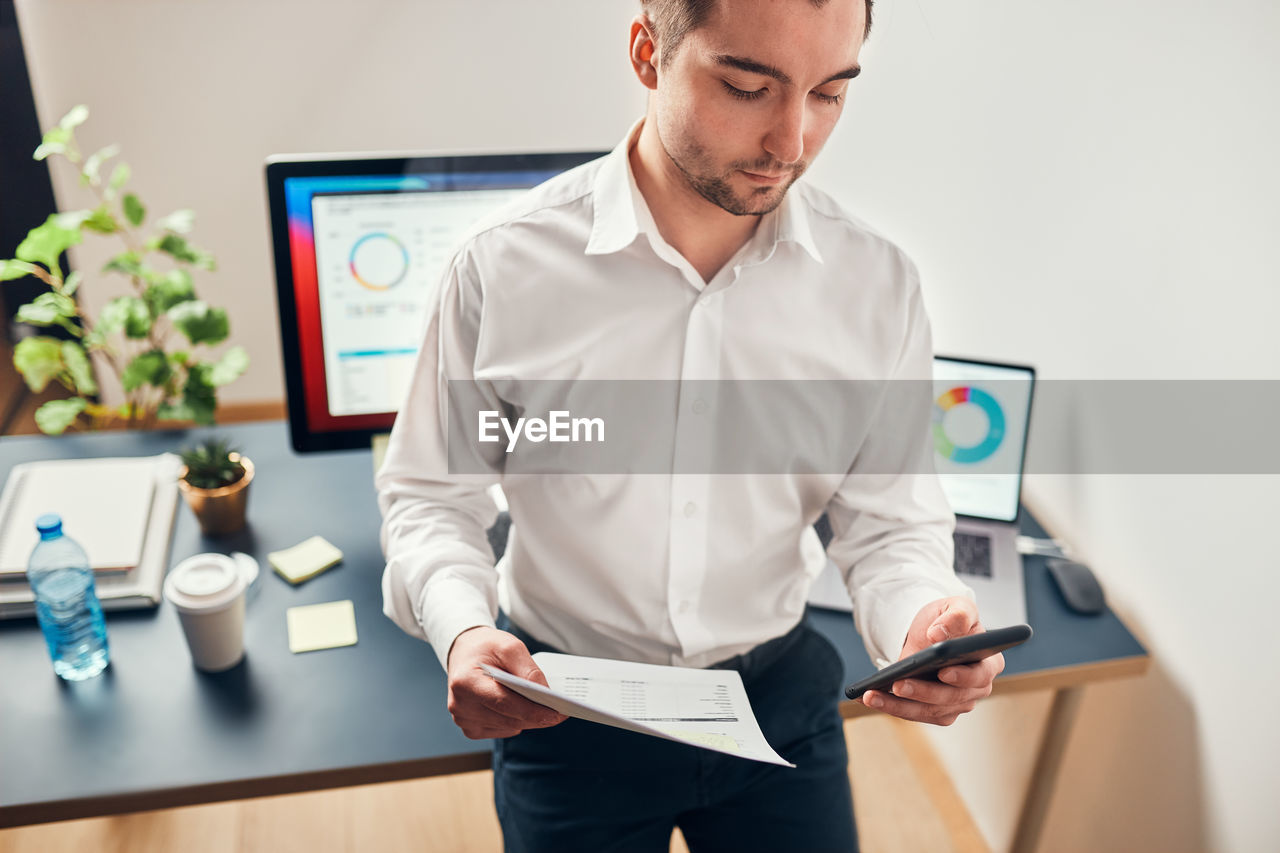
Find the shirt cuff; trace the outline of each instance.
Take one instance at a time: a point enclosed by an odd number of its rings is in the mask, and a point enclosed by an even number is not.
[[[448,656],[454,641],[462,632],[474,627],[496,627],[495,618],[483,594],[471,584],[459,578],[440,577],[436,582],[428,584],[423,590],[420,606],[419,622],[443,669],[447,672]]]
[[[925,584],[918,584],[896,592],[890,597],[881,598],[874,610],[874,622],[864,637],[864,644],[873,663],[877,669],[881,669],[899,660],[910,628],[916,616],[927,605],[937,600],[963,594],[972,599],[972,592],[965,587],[962,593]]]

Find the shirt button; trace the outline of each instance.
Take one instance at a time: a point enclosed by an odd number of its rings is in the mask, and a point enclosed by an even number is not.
[[[685,613],[689,610],[691,605],[688,600],[683,600],[678,603],[677,609],[679,613]]]
[[[691,518],[697,513],[697,505],[693,502],[688,502],[684,507],[684,516]]]
[[[693,414],[703,414],[707,408],[705,401],[698,399],[693,402],[692,407]]]

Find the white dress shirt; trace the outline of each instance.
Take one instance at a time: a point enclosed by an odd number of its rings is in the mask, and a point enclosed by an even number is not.
[[[835,535],[826,552],[843,571],[853,601],[855,621],[873,661],[897,660],[913,616],[931,600],[970,593],[952,571],[953,516],[935,476],[859,471],[795,474],[449,474],[446,380],[467,380],[487,389],[511,380],[929,379],[932,362],[930,332],[915,268],[903,252],[801,180],[792,186],[780,207],[761,218],[755,233],[709,282],[661,237],[632,173],[628,155],[643,121],[609,155],[558,176],[474,228],[460,246],[441,284],[407,398],[399,411],[377,480],[385,557],[384,610],[404,631],[430,642],[443,665],[456,635],[473,626],[493,626],[498,606],[531,635],[568,653],[694,667],[716,663],[789,631],[802,616],[811,583],[826,563],[812,523],[826,510]],[[505,554],[496,567],[485,535],[498,513],[487,487],[500,483],[514,520]],[[678,442],[708,416],[706,401],[681,398],[670,429]],[[805,430],[839,431],[840,424],[806,424]]]

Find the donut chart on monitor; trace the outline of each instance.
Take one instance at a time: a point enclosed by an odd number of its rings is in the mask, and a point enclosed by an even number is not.
[[[987,392],[973,386],[956,386],[942,393],[935,401],[932,418],[932,427],[935,449],[941,457],[959,464],[973,464],[983,461],[996,452],[1003,440],[1006,429],[1005,415],[997,400]],[[986,415],[988,426],[986,435],[974,445],[956,445],[945,430],[945,419],[948,411],[964,404],[975,405]]]
[[[350,273],[357,283],[368,290],[381,291],[389,290],[404,280],[409,270],[410,262],[409,252],[402,242],[391,234],[379,231],[363,235],[352,247],[349,257]]]

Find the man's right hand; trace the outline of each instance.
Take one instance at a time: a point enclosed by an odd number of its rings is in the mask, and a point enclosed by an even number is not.
[[[523,697],[491,678],[479,665],[486,664],[522,678],[547,686],[546,678],[534,662],[526,646],[511,633],[488,627],[475,627],[458,634],[448,654],[448,709],[455,722],[467,737],[477,739],[510,737],[526,729],[550,727],[565,721],[566,716]]]

